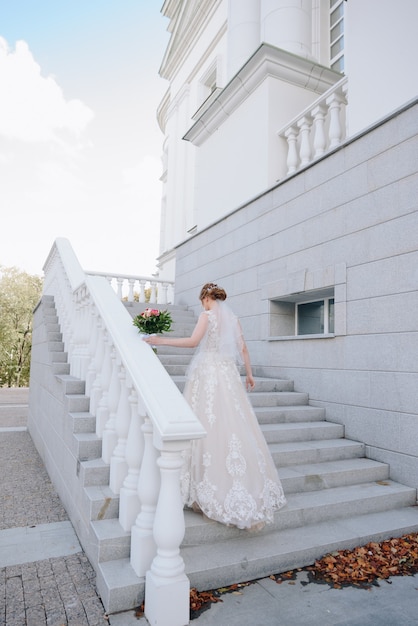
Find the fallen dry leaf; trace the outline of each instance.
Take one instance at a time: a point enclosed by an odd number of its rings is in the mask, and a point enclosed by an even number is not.
[[[386,579],[392,576],[412,575],[418,572],[418,533],[412,533],[399,538],[393,538],[380,543],[372,542],[366,545],[351,550],[342,550],[325,556],[321,559],[316,561],[313,566],[306,568],[316,580],[330,583],[335,586],[350,585],[362,585],[374,583],[379,579]]]

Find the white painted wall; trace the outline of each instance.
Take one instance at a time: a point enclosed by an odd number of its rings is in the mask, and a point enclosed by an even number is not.
[[[346,72],[349,78],[349,130],[352,135],[372,124],[418,95],[418,73],[417,69],[418,49],[417,27],[418,23],[418,2],[414,0],[350,0],[346,4],[345,46]]]

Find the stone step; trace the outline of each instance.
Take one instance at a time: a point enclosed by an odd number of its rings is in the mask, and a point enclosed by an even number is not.
[[[182,554],[191,585],[200,590],[206,590],[287,571],[310,565],[326,554],[340,549],[353,549],[358,546],[374,541],[378,542],[412,532],[416,532],[418,525],[418,509],[412,506],[388,511],[354,515],[352,509],[347,516],[333,520],[331,525],[328,520],[308,525],[302,533],[300,528],[282,529],[270,534],[267,541],[262,533],[245,533],[241,539],[211,546],[210,550],[204,545],[186,547],[182,550]]]
[[[47,341],[49,353],[50,352],[63,352],[64,350],[64,343],[61,341]]]
[[[110,473],[110,466],[103,461],[102,458],[98,458],[90,460],[84,461],[79,461],[78,466],[78,471],[80,482],[84,487],[93,486],[102,486],[109,485]]]
[[[344,426],[325,421],[319,422],[309,422],[266,424],[260,426],[268,444],[275,443],[315,441],[327,439],[335,439],[344,437]]]
[[[96,587],[104,605],[108,613],[116,613],[136,608],[140,605],[144,598],[145,588],[145,578],[141,578],[137,577],[130,564],[129,558],[123,558],[118,560],[100,562],[97,567],[96,572]]]
[[[69,374],[64,374],[62,375],[57,375],[56,378],[58,380],[62,383],[64,390],[65,395],[68,396],[74,395],[81,396],[85,393],[85,382]]]
[[[107,561],[111,561],[125,558],[129,558],[130,553],[131,533],[123,530],[117,519],[104,519],[100,520],[92,521],[91,525],[93,540],[93,544],[95,548],[94,552],[97,557],[96,563],[101,563]]]
[[[313,491],[353,484],[359,484],[365,482],[373,482],[385,480],[389,478],[389,465],[366,458],[355,458],[336,461],[313,464],[290,466],[280,468],[280,477],[285,494]]]
[[[254,410],[260,425],[266,424],[307,422],[310,421],[315,422],[317,421],[325,421],[325,409],[321,407],[314,407],[309,405],[303,406],[297,406],[278,407],[254,407]]]
[[[74,433],[71,442],[71,448],[74,455],[80,462],[97,459],[102,455],[102,440],[94,433],[85,433]]]
[[[47,327],[51,325],[58,325],[59,323],[58,317],[56,313],[55,308],[54,309],[50,308],[47,312],[44,312],[44,322]]]
[[[52,373],[56,375],[62,375],[64,374],[69,375],[70,373],[70,364],[66,362],[59,362],[55,363],[55,361],[52,365]],[[65,353],[60,353],[63,354]]]
[[[416,497],[415,490],[393,482],[387,478],[389,468],[385,465],[363,459],[364,463],[358,463],[357,467],[351,466],[339,467],[335,464],[317,470],[323,474],[313,475],[309,473],[313,468],[306,468],[305,473],[300,469],[297,476],[283,477],[283,487],[292,483],[294,487],[304,491],[286,492],[288,502],[286,507],[277,512],[273,523],[265,527],[262,533],[267,535],[278,530],[306,526],[327,520],[332,523],[342,517],[350,516],[353,510],[359,515],[391,510],[401,507],[414,506]],[[182,551],[187,547],[204,543],[214,546],[220,542],[227,543],[245,535],[246,531],[231,528],[208,519],[190,510],[185,510],[186,531],[182,546]],[[95,532],[102,543],[100,549],[106,557],[98,558],[99,561],[128,557],[130,552],[130,544],[118,538],[125,538],[126,534],[116,520],[104,520],[95,522]],[[352,477],[358,478],[360,482],[354,486],[349,482]],[[373,482],[364,482],[367,477],[374,478]]]
[[[47,336],[48,334],[49,333],[59,333],[61,336],[61,340],[62,342],[62,337],[61,328],[58,322],[56,323],[49,323],[46,325],[47,329]]]
[[[280,467],[293,465],[319,463],[338,460],[365,457],[365,444],[359,442],[342,439],[330,439],[328,440],[303,441],[280,443],[273,443],[269,445],[270,452],[276,465],[279,469],[280,475]]]
[[[294,406],[307,405],[308,403],[309,397],[307,393],[291,391],[265,392],[252,391],[249,395],[249,398],[253,407]]]
[[[354,510],[357,515],[381,512],[415,505],[416,499],[416,493],[414,489],[396,483],[388,479],[384,480],[333,487],[312,491],[286,494],[287,504],[284,508],[275,513],[273,523],[266,526],[260,533],[266,537],[275,531],[300,527],[307,528],[312,524],[328,521],[329,525],[333,526],[335,520],[351,516]],[[247,535],[249,531],[244,531],[209,520],[190,510],[185,510],[186,531],[182,547],[186,547],[205,543],[213,546],[219,542],[225,543]]]
[[[92,485],[84,487],[83,500],[82,505],[87,519],[91,520],[93,522],[106,520],[107,521],[111,520],[119,526],[119,531],[123,531],[118,521],[119,509],[119,496],[114,493],[107,485]]]
[[[163,354],[165,355],[158,354],[160,360],[162,364],[166,367],[172,365],[183,365],[187,366],[190,362],[190,355],[184,354],[174,353],[172,354]]]
[[[185,563],[185,571],[190,580],[190,585],[202,591],[256,579],[312,565],[316,560],[331,552],[343,549],[350,550],[373,541],[380,542],[393,537],[397,537],[418,531],[418,507],[411,506],[398,509],[360,515],[352,514],[335,520],[319,522],[306,526],[304,533],[300,528],[291,528],[270,532],[267,542],[265,534],[240,531],[242,536],[226,543],[220,542],[208,548],[206,544],[183,547],[181,553]],[[137,577],[130,564],[130,559],[128,557],[110,561],[105,561],[98,564],[96,582],[99,593],[109,613],[113,613],[136,608],[144,599],[145,583],[144,578]]]
[[[68,361],[68,353],[66,352],[55,352],[57,351],[50,353],[51,364],[52,363],[67,363]]]
[[[66,406],[67,412],[72,413],[87,412],[89,411],[90,401],[88,397],[83,393],[77,394],[79,393],[73,393],[71,394],[66,394],[65,396]]]
[[[95,433],[95,428],[96,420],[94,416],[87,412],[73,412],[68,415],[69,420],[71,421],[70,430],[73,433]]]
[[[50,328],[48,328],[47,337],[49,342],[62,342],[62,333],[58,331],[53,330]]]

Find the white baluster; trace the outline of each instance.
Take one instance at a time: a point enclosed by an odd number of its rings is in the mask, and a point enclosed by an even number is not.
[[[151,289],[150,302],[153,303],[157,302],[157,287],[156,282],[152,282],[151,285]]]
[[[288,165],[288,175],[293,173],[297,170],[298,164],[297,140],[298,134],[298,129],[293,126],[286,130],[285,135],[287,140],[288,146],[287,167]]]
[[[104,332],[102,326],[102,320],[98,314],[96,319],[97,335],[97,339],[95,352],[93,360],[92,371],[92,377],[94,371],[94,377],[90,392],[90,413],[96,417],[97,409],[103,391],[101,379],[101,371],[104,363],[105,345]]]
[[[310,116],[303,116],[297,123],[300,130],[301,141],[299,155],[300,155],[301,165],[302,166],[309,164],[311,160],[310,132],[311,124],[311,120]]]
[[[120,301],[121,299],[122,301],[122,291],[124,279],[121,277],[117,277],[116,281],[117,283],[117,295]]]
[[[131,551],[130,562],[137,576],[143,577],[150,567],[153,559],[156,553],[156,546],[153,534],[153,530],[154,520],[160,485],[160,473],[157,464],[158,452],[153,445],[152,436],[153,429],[150,421],[146,416],[142,429],[144,436],[144,453],[139,476],[138,487],[138,493],[141,506],[140,512],[131,531]]]
[[[109,416],[104,428],[102,438],[102,460],[109,465],[112,454],[117,442],[116,423],[116,416],[118,405],[120,392],[119,369],[119,365],[114,347],[112,346],[111,352],[112,366],[112,373],[109,387],[108,400]]]
[[[168,302],[168,289],[169,285],[167,283],[163,283],[160,287],[163,295],[163,300],[161,301],[165,304],[169,303]]]
[[[115,429],[117,437],[117,443],[113,451],[110,462],[110,476],[109,485],[111,489],[115,494],[119,494],[122,485],[128,471],[128,467],[126,459],[126,447],[131,415],[130,407],[128,398],[129,396],[129,391],[126,385],[126,372],[122,365],[119,373],[120,387],[120,391],[115,423]]]
[[[139,282],[140,290],[139,297],[139,301],[140,303],[144,303],[146,301],[145,290],[145,281],[141,280]]]
[[[144,438],[141,428],[144,422],[145,416],[145,412],[142,408],[142,416],[139,410],[137,392],[132,388],[129,398],[131,409],[131,418],[126,448],[126,459],[129,469],[120,491],[119,512],[119,521],[122,527],[126,531],[130,531],[140,511],[140,503],[138,493],[138,486],[139,474],[144,451]]]
[[[134,300],[134,289],[135,279],[130,279],[132,278],[128,279],[129,290],[128,293],[128,302],[133,302]]]
[[[180,552],[180,546],[184,536],[185,528],[183,506],[180,490],[180,472],[183,462],[180,449],[162,450],[158,463],[161,473],[161,485],[154,523],[154,536],[157,547],[157,552],[150,569],[146,574],[145,597],[145,614],[150,624],[157,624],[163,626],[183,626],[189,623],[189,603],[190,583],[184,571],[184,562]],[[175,596],[176,602],[169,602]]]
[[[90,326],[91,330],[90,334],[89,351],[90,358],[85,379],[85,392],[87,396],[91,397],[92,388],[97,374],[95,357],[98,346],[99,327],[97,311],[93,304],[90,304],[89,309],[89,313],[91,320]]]
[[[109,417],[109,410],[108,399],[109,389],[112,371],[111,346],[110,340],[106,331],[103,329],[102,333],[104,349],[103,362],[99,371],[99,377],[98,381],[101,389],[101,393],[99,402],[96,413],[96,433],[101,439],[105,425]]]
[[[319,157],[325,153],[326,146],[325,123],[325,118],[327,110],[326,107],[322,105],[318,105],[312,110],[314,130],[314,140],[313,144],[315,149],[314,156],[315,158]]]
[[[340,114],[341,105],[344,101],[343,96],[335,92],[327,98],[326,102],[329,107],[330,122],[329,129],[329,148],[331,149],[340,145],[343,132],[341,123]]]

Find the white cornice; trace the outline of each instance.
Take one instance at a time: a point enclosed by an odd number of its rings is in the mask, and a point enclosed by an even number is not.
[[[163,14],[172,19],[167,30],[172,33],[159,72],[161,77],[171,80],[174,74],[184,61],[204,28],[216,10],[222,0],[210,0],[190,1],[186,2],[179,0],[169,0],[164,5],[162,10]]]
[[[165,93],[158,107],[157,112],[157,120],[160,128],[163,133],[165,133],[165,126],[167,118],[167,112],[170,105],[170,88]]]
[[[246,63],[202,113],[183,138],[197,145],[201,145],[237,108],[267,77],[272,77],[317,93],[321,94],[341,79],[341,74],[305,58],[300,57],[282,49],[263,43]]]

